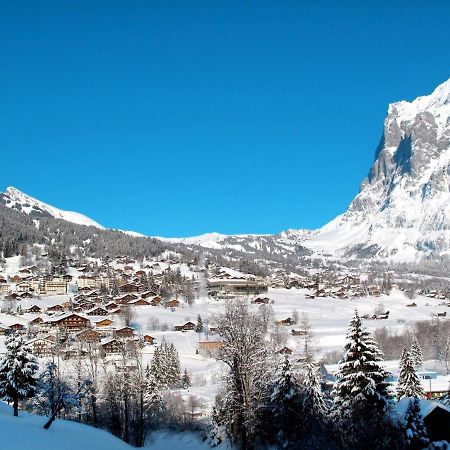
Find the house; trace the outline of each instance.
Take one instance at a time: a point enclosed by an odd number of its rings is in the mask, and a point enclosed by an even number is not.
[[[86,315],[93,316],[107,316],[109,313],[107,309],[98,306],[91,309],[90,308],[87,312],[86,310]]]
[[[291,335],[294,336],[304,336],[308,333],[306,331],[302,330],[296,330],[292,329],[291,331]]]
[[[446,441],[450,442],[450,408],[442,403],[432,400],[419,399],[420,411],[424,421],[430,441]],[[412,399],[408,398],[404,398],[397,403],[397,411],[401,419],[404,420],[409,403]]]
[[[64,307],[60,304],[56,304],[56,305],[51,306],[47,308],[47,312],[60,312],[64,311]]]
[[[18,323],[15,323],[9,326],[10,331],[11,330],[18,331],[23,331],[25,328],[26,327],[22,324]]]
[[[154,296],[151,301],[151,304],[154,306],[159,306],[161,303],[163,299],[162,298],[158,296]]]
[[[131,327],[127,326],[122,328],[114,330],[114,337],[119,338],[129,338],[133,337],[134,333],[134,329]]]
[[[101,344],[101,347],[105,354],[119,354],[122,352],[123,348],[123,343],[120,341],[116,339],[110,339]]]
[[[109,311],[114,310],[118,308],[119,306],[119,304],[114,302],[110,302],[103,306]]]
[[[250,302],[253,304],[268,304],[270,301],[271,300],[267,297],[257,297]]]
[[[79,341],[91,343],[100,342],[101,338],[101,334],[98,332],[92,329],[86,329],[76,334],[76,339]]]
[[[41,317],[37,317],[30,321],[29,325],[32,326],[38,326],[44,322],[43,318]]]
[[[7,333],[8,329],[8,328],[2,325],[0,325],[0,336],[4,336]]]
[[[23,293],[19,294],[20,299],[31,298],[33,298],[33,296],[30,292],[26,291],[27,292],[21,292]]]
[[[123,293],[136,293],[141,291],[142,290],[142,286],[137,284],[130,283],[126,283],[120,286],[119,287],[119,291]]]
[[[95,324],[96,327],[104,327],[111,326],[113,323],[113,321],[109,319],[106,318],[99,321],[96,321]]]
[[[190,331],[195,330],[196,326],[197,325],[192,322],[188,322],[183,325],[178,325],[174,326],[174,331]]]
[[[155,344],[154,343],[155,338],[149,335],[144,335],[143,338],[145,343],[151,345]]]
[[[275,325],[285,325],[290,326],[294,324],[295,323],[293,319],[289,317],[288,318],[277,321],[275,321]]]
[[[52,322],[59,327],[62,328],[73,331],[82,330],[80,329],[86,328],[90,326],[90,320],[78,314],[72,313],[61,317],[56,318],[51,321]]]
[[[198,344],[198,349],[199,351],[212,352],[217,351],[223,348],[224,346],[223,342],[219,341],[199,341]]]
[[[128,293],[123,295],[122,295],[114,299],[116,303],[123,304],[130,302],[130,301],[138,299],[139,297],[138,295],[130,293]]]
[[[150,303],[146,300],[142,298],[138,298],[140,299],[136,299],[129,302],[127,304],[131,306],[150,306]]]
[[[8,284],[2,284],[4,283],[0,284],[0,294],[9,294],[11,291],[11,286]]]
[[[67,294],[68,290],[68,282],[63,279],[58,279],[56,278],[52,280],[46,280],[44,283],[44,289],[46,294],[51,295],[62,295]]]
[[[174,299],[175,300],[172,300],[166,303],[165,307],[175,308],[180,306],[180,302],[178,300]]]
[[[27,342],[27,345],[31,347],[33,354],[39,357],[46,356],[50,356],[53,352],[55,348],[55,343],[50,340],[46,338],[35,338]]]
[[[33,286],[30,282],[26,281],[25,281],[18,283],[16,286],[16,291],[19,292],[26,292],[33,291]]]

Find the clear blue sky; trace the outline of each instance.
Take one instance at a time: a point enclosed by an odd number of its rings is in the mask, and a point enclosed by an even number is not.
[[[429,93],[449,77],[450,1],[332,1],[328,2],[276,1],[60,1],[0,1],[0,150],[2,171],[0,191],[10,185],[57,207],[80,211],[106,226],[137,231],[151,235],[186,236],[215,231],[226,233],[273,233],[287,228],[317,228],[345,210],[371,165],[388,103]]]

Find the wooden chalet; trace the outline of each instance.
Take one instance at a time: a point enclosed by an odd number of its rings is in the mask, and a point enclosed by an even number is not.
[[[93,329],[86,329],[76,334],[76,338],[78,341],[92,343],[100,342],[101,338],[101,334]]]
[[[166,303],[166,307],[175,308],[180,306],[180,301],[179,301],[175,299],[173,299]]]
[[[114,322],[110,319],[106,318],[99,321],[96,321],[95,324],[96,327],[104,327],[111,326],[113,323]]]
[[[133,306],[150,306],[150,302],[142,298],[138,298],[138,299],[133,300],[127,303],[128,305]]]
[[[192,322],[188,322],[182,325],[175,325],[174,327],[174,331],[190,331],[195,330],[196,326],[197,325]]]
[[[146,344],[153,345],[154,343],[155,338],[150,335],[147,334],[143,336],[144,341]]]
[[[52,306],[51,306],[47,308],[47,312],[60,312],[64,311],[64,309],[63,305],[59,304],[57,304]]]
[[[128,326],[114,330],[113,335],[117,338],[132,338],[134,334],[134,329],[131,327]]]
[[[267,297],[257,297],[250,302],[253,304],[268,304],[270,301],[271,300]]]
[[[110,312],[106,309],[99,306],[98,306],[85,312],[89,316],[107,316],[109,313]]]
[[[198,349],[201,350],[209,352],[217,351],[223,348],[224,346],[223,342],[219,341],[199,341],[198,344]]]
[[[137,295],[132,293],[129,293],[125,294],[115,298],[114,300],[116,303],[123,304],[130,302],[130,301],[138,299],[140,297]]]
[[[55,343],[48,339],[44,338],[36,338],[27,342],[27,345],[30,346],[33,354],[39,357],[46,356],[50,356],[53,352],[55,348]]]
[[[90,320],[78,314],[73,313],[62,317],[54,319],[52,322],[57,326],[68,330],[73,331],[81,330],[90,326]]]
[[[37,314],[42,312],[42,309],[37,305],[33,305],[25,311],[28,313],[35,313]]]
[[[294,320],[292,318],[288,317],[288,318],[277,321],[275,321],[275,325],[279,325],[290,326],[294,324]]]
[[[114,302],[109,302],[105,305],[104,306],[108,311],[116,309],[119,307],[119,304]]]
[[[101,347],[105,354],[119,354],[122,352],[124,343],[122,342],[117,339],[111,339],[101,344]]]

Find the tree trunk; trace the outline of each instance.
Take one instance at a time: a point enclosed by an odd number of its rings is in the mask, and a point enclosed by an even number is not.
[[[18,400],[19,399],[15,398],[13,400],[13,414],[16,418],[18,415]]]
[[[52,424],[55,420],[57,415],[57,413],[54,413],[49,419],[46,423],[43,428],[45,429],[49,429]]]

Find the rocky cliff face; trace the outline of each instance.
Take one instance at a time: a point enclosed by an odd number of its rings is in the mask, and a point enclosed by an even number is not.
[[[368,175],[363,182],[360,191],[345,213],[321,229],[311,241],[310,246],[318,250],[336,252],[342,256],[376,256],[382,258],[391,257],[398,260],[412,260],[418,257],[435,257],[450,253],[450,79],[437,88],[431,95],[420,97],[411,102],[403,101],[391,104],[384,125],[384,132],[376,153],[375,160]]]

